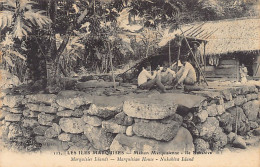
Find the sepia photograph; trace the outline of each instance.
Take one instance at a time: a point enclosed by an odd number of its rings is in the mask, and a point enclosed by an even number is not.
[[[122,166],[217,167],[260,167],[260,0],[0,0],[0,167],[88,167],[109,166],[118,167]]]

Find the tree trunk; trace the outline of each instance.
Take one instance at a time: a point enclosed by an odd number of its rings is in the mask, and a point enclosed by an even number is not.
[[[57,64],[55,63],[56,53],[56,40],[54,35],[51,39],[50,44],[50,46],[46,56],[46,63],[47,79],[47,87],[54,87],[52,86],[56,85],[57,77],[56,72],[57,66],[56,68]]]
[[[56,85],[57,78],[56,77],[55,71],[56,67],[55,58],[56,60],[56,55],[57,51],[56,42],[55,34],[53,33],[50,37],[50,43],[49,48],[45,57],[46,65],[47,83],[47,87],[54,87],[54,85]],[[48,9],[49,16],[52,21],[52,27],[54,27],[56,20],[57,4],[55,0],[49,0]]]
[[[54,32],[50,40],[50,47],[47,53],[46,58],[47,82],[47,87],[49,87],[51,88],[59,86],[59,68],[61,68],[60,63],[59,64],[60,57],[65,49],[70,37],[69,33],[74,29],[73,25],[71,24],[68,28],[64,39],[59,48],[57,50],[56,44],[56,40]],[[49,10],[48,8],[49,15],[52,21],[52,22],[54,26],[56,22],[57,4],[56,0],[49,0]],[[88,11],[86,8],[77,20],[78,25],[84,18],[87,15]],[[66,75],[62,69],[60,70]]]

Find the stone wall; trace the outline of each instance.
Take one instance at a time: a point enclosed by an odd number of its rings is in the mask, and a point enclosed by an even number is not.
[[[250,130],[258,128],[260,121],[258,94],[258,89],[254,86],[244,86],[219,90],[191,92],[197,95],[169,94],[157,94],[150,96],[137,95],[131,98],[127,95],[123,96],[92,96],[83,92],[75,91],[62,91],[58,94],[8,95],[2,95],[1,100],[1,126],[2,140],[6,148],[13,150],[25,151],[33,151],[37,150],[46,151],[54,150],[59,151],[92,150],[130,151],[157,151],[161,152],[172,151],[212,151],[216,151],[222,149],[229,143],[233,143],[234,134],[237,125],[237,133],[242,136],[247,135]],[[192,98],[190,99],[181,97],[186,96]]]
[[[258,129],[260,121],[260,116],[258,90],[255,86],[238,86],[236,87],[232,87],[224,88],[219,90],[203,91],[197,91],[191,92],[197,95],[203,95],[206,99],[202,105],[196,108],[195,112],[189,114],[194,117],[192,118],[193,126],[188,125],[191,132],[194,137],[195,151],[200,152],[206,151],[209,149],[216,151],[222,149],[226,144],[234,145],[235,133],[236,131],[239,136],[249,136],[253,129]]]

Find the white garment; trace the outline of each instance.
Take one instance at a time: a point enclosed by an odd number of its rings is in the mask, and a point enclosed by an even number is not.
[[[156,75],[156,73],[155,71],[153,75],[152,75],[145,69],[143,69],[139,75],[138,78],[138,86],[142,85],[142,84],[147,82],[148,79],[154,79]]]
[[[241,68],[243,67],[240,68],[241,84],[242,83],[246,83],[247,81],[247,77],[246,79],[247,75],[248,72],[246,67]]]

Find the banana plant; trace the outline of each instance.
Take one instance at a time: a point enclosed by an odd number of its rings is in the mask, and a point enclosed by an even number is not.
[[[36,9],[33,8],[33,5],[37,3],[34,2],[29,0],[0,0],[3,4],[4,11],[0,11],[0,25],[1,25],[0,29],[3,30],[7,28],[9,28],[11,31],[13,38],[17,38],[21,40],[24,37],[26,37],[32,33],[32,29],[35,27],[42,29],[43,29],[45,25],[51,24],[51,20],[45,15],[45,11]]]
[[[18,77],[22,82],[25,76],[22,74],[24,74],[24,70],[26,70],[26,64],[25,60],[27,59],[25,55],[20,52],[26,51],[26,48],[24,47],[24,43],[21,44],[20,48],[15,47],[14,42],[14,41],[11,34],[7,33],[3,41],[1,43],[0,41],[0,46],[1,50],[0,55],[1,64],[4,66],[2,67]]]
[[[60,64],[63,66],[67,73],[69,73],[73,71],[77,64],[77,59],[83,61],[83,59],[82,55],[84,55],[85,47],[83,44],[82,37],[75,35],[69,39],[68,43],[62,54],[60,58]],[[59,35],[61,34],[56,34],[56,43],[57,47],[59,47],[64,39],[65,38]],[[80,33],[79,34],[80,36]]]

